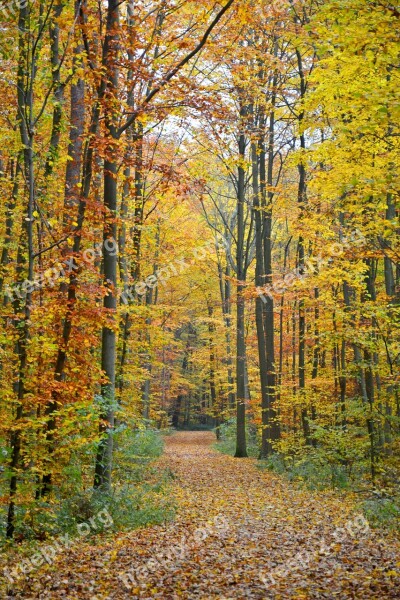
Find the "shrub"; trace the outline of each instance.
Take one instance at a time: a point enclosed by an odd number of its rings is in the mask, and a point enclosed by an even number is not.
[[[392,530],[400,530],[400,498],[395,498],[377,497],[375,498],[370,498],[361,503],[360,506],[370,524],[375,527],[383,527]]]
[[[96,518],[99,513],[106,510],[112,520],[112,526],[98,522],[95,528],[91,528],[90,534],[96,534],[107,529],[113,530],[128,529],[153,523],[157,524],[170,520],[174,513],[174,508],[170,500],[169,487],[171,475],[154,467],[151,463],[163,452],[163,439],[160,433],[154,430],[133,430],[122,424],[115,433],[115,444],[113,480],[113,490],[109,494],[92,488],[94,459],[96,448],[93,444],[85,450],[85,461],[89,467],[84,468],[81,453],[72,453],[70,464],[63,468],[62,486],[54,485],[54,493],[51,502],[36,500],[27,505],[16,507],[16,537],[27,540],[32,539],[41,540],[66,533],[72,536],[76,535],[78,526]],[[0,526],[5,532],[5,520],[6,516],[5,512],[1,515]],[[30,482],[31,487],[36,482]]]

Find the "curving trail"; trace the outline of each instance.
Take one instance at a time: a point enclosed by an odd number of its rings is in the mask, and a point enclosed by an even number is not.
[[[136,599],[265,599],[378,599],[400,597],[400,553],[397,541],[377,531],[370,531],[362,520],[356,519],[351,504],[332,493],[313,493],[299,490],[267,472],[258,471],[252,459],[239,460],[219,454],[210,447],[215,438],[211,433],[188,432],[175,434],[167,439],[166,452],[158,463],[174,472],[173,488],[179,508],[176,522],[165,525],[138,530],[116,536],[104,546],[78,546],[66,552],[56,563],[27,580],[23,591],[15,592],[14,598],[101,600]]]

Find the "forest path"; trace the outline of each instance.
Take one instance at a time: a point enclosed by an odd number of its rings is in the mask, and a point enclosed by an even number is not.
[[[75,545],[41,574],[34,574],[23,595],[17,597],[49,599],[112,600],[132,598],[187,599],[295,599],[400,598],[399,547],[392,538],[371,530],[352,511],[352,506],[332,493],[315,493],[299,490],[268,472],[260,471],[252,459],[235,459],[218,453],[210,447],[216,438],[209,432],[180,432],[166,438],[166,450],[158,464],[174,472],[173,487],[178,509],[176,521],[162,526],[156,526],[117,535],[104,546]]]

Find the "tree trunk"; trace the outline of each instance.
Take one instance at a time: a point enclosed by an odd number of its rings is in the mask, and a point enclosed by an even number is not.
[[[28,47],[30,7],[21,5],[19,13],[19,52],[17,97],[18,101],[18,118],[21,142],[24,148],[24,172],[27,190],[27,210],[23,213],[22,222],[21,237],[17,257],[17,280],[21,285],[24,281],[33,282],[33,225],[34,191],[33,138],[33,98],[32,93],[34,72],[35,68],[31,61],[35,61],[35,56],[30,57]],[[14,317],[18,333],[16,346],[18,358],[17,398],[18,402],[14,426],[12,430],[10,443],[11,455],[9,467],[11,474],[9,489],[9,501],[6,531],[7,538],[12,538],[15,530],[15,497],[17,490],[17,474],[21,452],[21,435],[20,422],[24,415],[24,404],[26,389],[26,379],[28,363],[27,347],[30,333],[29,328],[32,298],[32,289],[28,286],[25,297],[17,297],[14,301]]]
[[[272,294],[266,294],[264,309],[264,325],[265,341],[267,388],[267,397],[266,405],[263,409],[263,424],[261,450],[261,457],[265,458],[274,451],[273,443],[280,439],[280,427],[276,405],[277,398],[276,389],[275,344],[274,315],[274,299]],[[273,177],[275,135],[275,114],[274,110],[276,99],[277,76],[275,72],[273,77],[271,103],[272,108],[269,118],[267,163],[267,173],[265,168],[266,160],[264,143],[261,139],[260,150],[260,169],[261,193],[263,212],[263,241],[265,284],[268,286],[272,285],[272,205],[274,193],[272,189],[274,183]],[[265,181],[268,187],[266,190]]]
[[[111,487],[111,479],[114,426],[115,394],[116,340],[115,318],[117,306],[117,276],[118,256],[114,248],[117,237],[117,181],[118,165],[117,161],[118,133],[117,116],[112,105],[118,92],[118,50],[119,4],[118,0],[108,0],[107,25],[104,50],[108,92],[110,99],[111,107],[106,101],[105,110],[105,122],[108,140],[104,165],[104,198],[105,216],[103,234],[103,256],[104,284],[107,292],[104,298],[104,307],[110,319],[110,325],[103,326],[102,335],[101,366],[106,381],[101,386],[102,405],[99,430],[102,437],[98,447],[95,466],[94,487],[109,491]],[[114,244],[109,245],[108,240],[113,240]]]
[[[255,301],[255,316],[259,365],[260,384],[261,392],[262,426],[262,441],[261,445],[260,458],[264,458],[271,452],[272,448],[270,444],[270,424],[268,420],[269,414],[268,375],[266,348],[266,339],[264,327],[264,305],[267,301],[267,296],[258,294]],[[255,141],[252,144],[252,172],[253,194],[253,204],[255,227],[256,253],[255,282],[257,288],[260,288],[266,284],[265,277],[263,237],[263,218],[261,213],[259,181],[259,169],[258,146]]]
[[[242,129],[239,139],[239,155],[237,201],[237,244],[236,253],[237,275],[238,281],[236,307],[237,311],[236,336],[236,406],[237,427],[236,448],[235,457],[247,457],[246,430],[246,387],[245,382],[246,368],[245,325],[245,302],[243,294],[245,289],[244,283],[246,276],[245,251],[244,250],[245,242],[244,219],[245,187],[245,172],[244,168],[245,152],[245,134],[243,130],[245,126],[244,118],[248,111],[242,107],[241,110],[241,121],[240,125]]]
[[[78,223],[74,234],[72,248],[66,248],[66,253],[74,257],[81,251],[82,231],[87,199],[90,191],[92,175],[93,147],[93,138],[96,134],[99,120],[99,106],[97,102],[93,109],[91,123],[89,127],[89,140],[86,147],[81,190],[77,187],[81,180],[83,137],[85,121],[84,95],[85,89],[83,80],[79,80],[71,86],[70,124],[68,154],[72,160],[67,161],[65,181],[63,223],[68,232],[73,230],[73,222]],[[67,309],[62,327],[62,334],[55,363],[54,374],[54,381],[59,382],[63,381],[65,368],[67,360],[67,351],[72,329],[72,321],[75,310],[77,287],[78,283],[76,262],[73,258],[68,284],[62,283],[60,289],[67,296],[66,301]],[[59,394],[57,390],[53,390],[51,403],[45,408],[45,414],[47,418],[46,433],[47,450],[50,462],[53,448],[56,425],[54,414],[58,408]],[[41,489],[37,492],[41,496],[47,496],[51,490],[52,478],[51,465],[49,464],[47,473],[43,475]],[[75,0],[75,14],[77,19],[81,4],[80,0]],[[75,50],[77,56],[81,50],[79,44]],[[77,213],[71,212],[77,208]]]
[[[305,345],[306,327],[305,306],[304,299],[300,298],[299,303],[299,346],[298,350],[299,358],[298,372],[299,378],[299,392],[301,403],[301,416],[304,436],[307,444],[310,445],[311,441],[309,419],[305,396]],[[306,200],[306,172],[302,157],[301,161],[298,165],[299,180],[298,185],[298,202],[300,214],[299,218],[301,221]],[[300,80],[300,95],[301,101],[304,99],[306,91],[305,82],[305,78],[302,59],[300,51],[296,49],[296,53]],[[298,268],[300,276],[304,274],[305,258],[304,240],[301,233],[298,242]],[[304,118],[304,112],[302,109],[298,117],[300,133],[299,138],[301,151],[305,151],[306,147],[305,136],[302,131],[302,127]]]
[[[208,321],[209,344],[209,380],[210,386],[211,406],[216,422],[216,430],[217,440],[220,436],[219,431],[219,427],[221,420],[220,410],[221,408],[217,402],[216,379],[216,367],[215,344],[215,326],[212,321],[213,317],[213,308],[211,303],[211,299],[207,299],[207,303],[209,322]]]

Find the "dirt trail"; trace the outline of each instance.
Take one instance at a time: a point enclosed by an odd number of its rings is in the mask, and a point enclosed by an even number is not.
[[[132,598],[189,599],[295,599],[400,598],[400,556],[398,544],[391,538],[369,529],[363,521],[357,518],[350,504],[331,493],[312,493],[296,489],[269,473],[259,471],[251,459],[240,460],[218,454],[211,447],[215,437],[210,433],[187,432],[167,437],[166,452],[159,462],[174,473],[173,488],[179,508],[176,521],[167,525],[148,528],[117,536],[108,545],[77,547],[65,553],[56,563],[40,574],[33,575],[20,598],[113,600]]]

